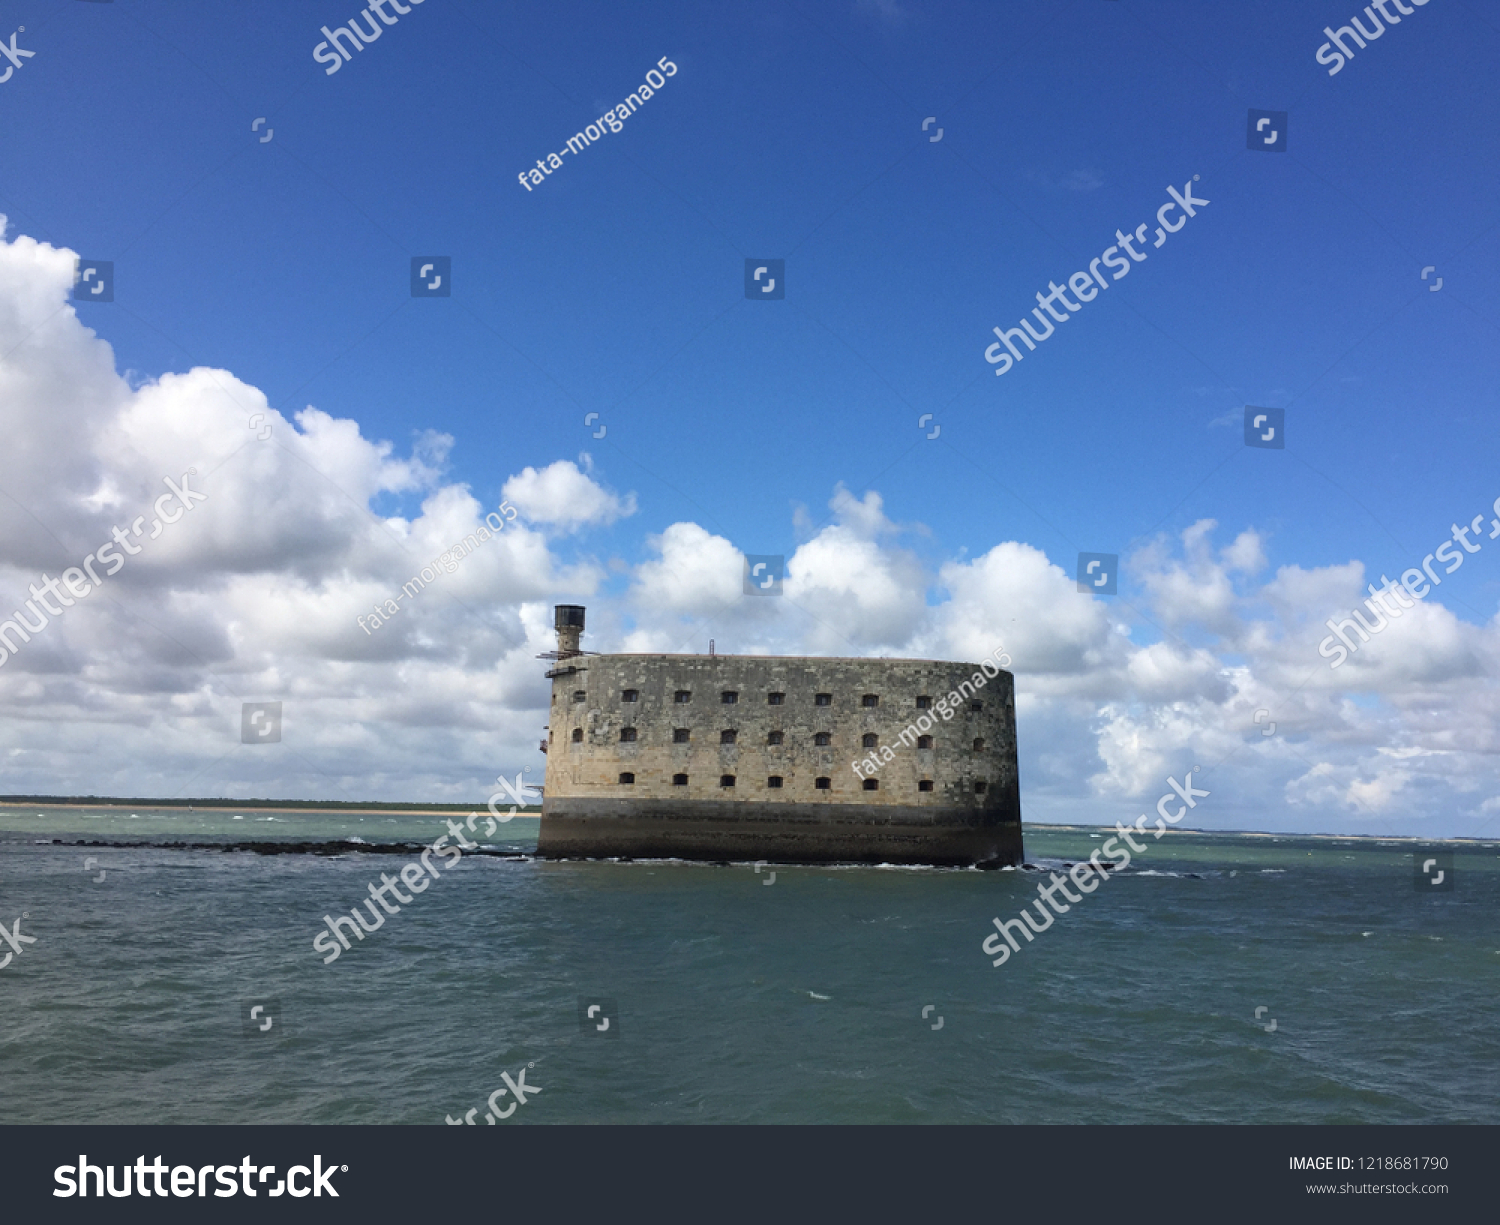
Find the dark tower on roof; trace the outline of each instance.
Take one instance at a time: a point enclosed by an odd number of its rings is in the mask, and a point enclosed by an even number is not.
[[[558,659],[580,654],[580,640],[585,627],[585,610],[584,606],[568,605],[556,605],[555,610],[555,627],[558,639]]]

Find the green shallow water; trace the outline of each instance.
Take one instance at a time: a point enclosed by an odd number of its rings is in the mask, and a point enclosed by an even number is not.
[[[1500,847],[1452,843],[1454,891],[1417,891],[1409,842],[1185,833],[1159,842],[996,969],[979,947],[994,925],[1035,900],[1038,873],[879,868],[762,868],[671,863],[557,863],[469,855],[329,966],[311,946],[327,914],[345,913],[408,859],[392,854],[266,855],[161,846],[165,842],[431,842],[448,817],[400,813],[138,810],[0,809],[0,920],[37,939],[0,972],[0,1116],[8,1122],[428,1122],[463,1116],[528,1063],[527,1081],[544,1089],[502,1125],[578,1122],[1500,1122]],[[1027,861],[1053,868],[1101,846],[1090,830],[1031,827],[1026,832]],[[537,818],[518,817],[479,841],[500,851],[533,849]],[[615,1001],[607,1035],[579,1019],[580,997]],[[246,1037],[244,1010],[279,999],[273,1032]],[[52,840],[132,843],[118,848],[55,845]]]
[[[469,813],[424,813],[378,810],[336,809],[259,810],[254,808],[196,809],[157,807],[112,808],[69,806],[4,806],[0,808],[0,840],[13,840],[30,835],[37,838],[94,841],[303,841],[430,842],[447,831],[447,819],[465,822]],[[496,822],[496,834],[485,843],[534,850],[540,818],[520,812],[505,823]],[[490,813],[482,807],[473,828],[481,832],[489,826]],[[509,805],[496,809],[503,816],[509,814]]]

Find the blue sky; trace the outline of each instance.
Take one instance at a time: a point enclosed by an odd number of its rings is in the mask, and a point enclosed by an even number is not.
[[[353,2],[255,5],[0,0],[0,33],[37,52],[0,89],[0,208],[16,233],[115,264],[115,302],[77,308],[136,385],[200,365],[231,372],[288,418],[310,405],[405,454],[429,430],[452,438],[440,479],[492,505],[515,473],[588,454],[600,485],[634,494],[637,508],[557,547],[561,557],[598,559],[596,581],[555,597],[617,602],[620,633],[641,625],[628,595],[660,532],[687,520],[751,553],[792,554],[832,520],[834,490],[879,491],[884,515],[934,580],[923,599],[942,604],[941,567],[1019,540],[1069,571],[1079,550],[1125,555],[1116,616],[1140,648],[1166,633],[1129,561],[1136,551],[1213,518],[1221,545],[1246,529],[1259,532],[1270,567],[1404,569],[1496,499],[1499,242],[1493,77],[1500,27],[1479,5],[1443,0],[1415,9],[1331,77],[1313,58],[1347,3],[1214,5],[1126,0],[1026,3],[487,4],[426,0],[331,77],[312,57],[321,32],[354,16]],[[1013,327],[1051,280],[1065,281],[1197,176],[1198,216],[1002,378],[983,359],[994,326]],[[528,193],[515,177],[636,87],[663,56],[680,69],[628,122]],[[1500,549],[1492,545],[1442,586],[1443,606],[1475,628],[1489,624],[1500,596]],[[1247,449],[1240,429],[1246,403],[1286,409],[1286,450]],[[410,297],[411,256],[451,256],[452,298]],[[1289,112],[1287,153],[1246,149],[1248,109]],[[747,257],[786,259],[784,301],[745,300]],[[431,489],[414,486],[371,495],[376,514],[415,519]],[[1201,626],[1170,631],[1203,646]]]

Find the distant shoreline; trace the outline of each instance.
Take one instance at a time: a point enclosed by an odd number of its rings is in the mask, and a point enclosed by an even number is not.
[[[1500,843],[1500,836],[1485,839],[1468,837],[1424,837],[1410,834],[1318,833],[1232,829],[1207,829],[1179,827],[1167,830],[1167,836],[1186,834],[1277,839],[1284,838],[1327,840],[1332,841],[1405,842],[1421,844],[1450,843],[1463,843],[1475,845],[1489,845]],[[1069,824],[1025,822],[1022,829],[1058,831],[1098,831],[1114,832],[1114,826],[1082,824]],[[1131,832],[1144,834],[1152,831],[1130,827]]]
[[[426,804],[379,802],[269,800],[241,800],[210,798],[161,799],[143,798],[37,796],[0,796],[0,809],[26,808],[38,805],[60,807],[94,809],[212,809],[223,810],[238,809],[274,812],[334,811],[355,812],[388,812],[418,815],[438,815],[486,810],[486,801],[469,804]],[[517,806],[517,815],[539,813],[540,805]]]
[[[488,806],[483,801],[472,805],[452,804],[448,805],[380,802],[267,800],[238,800],[215,798],[189,798],[180,800],[45,796],[0,796],[0,810],[25,808],[40,805],[107,810],[149,808],[178,810],[197,809],[228,810],[235,809],[289,813],[325,811],[402,813],[412,815],[443,815],[483,811]],[[1289,838],[1338,841],[1388,842],[1421,844],[1458,843],[1478,846],[1500,843],[1500,838],[1446,837],[1425,837],[1407,834],[1317,833],[1231,829],[1202,829],[1181,827],[1168,831],[1169,835],[1185,834],[1264,838]],[[1112,826],[1082,823],[1024,822],[1022,828],[1061,832],[1114,830]],[[516,816],[540,816],[541,805],[517,806]]]

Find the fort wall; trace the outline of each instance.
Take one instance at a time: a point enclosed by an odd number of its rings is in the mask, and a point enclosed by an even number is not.
[[[741,860],[1011,864],[1020,860],[1021,841],[1012,674],[1003,670],[987,679],[977,665],[931,661],[744,656],[576,654],[576,644],[554,672],[539,853],[545,856],[656,857]],[[887,745],[895,755],[865,782],[851,766]],[[900,734],[922,715],[933,721],[922,742]],[[964,697],[947,720],[934,708],[956,689]]]

